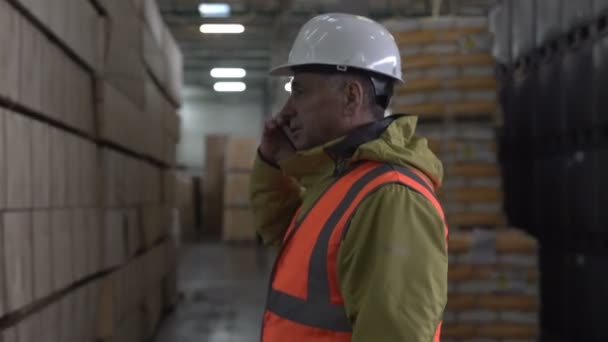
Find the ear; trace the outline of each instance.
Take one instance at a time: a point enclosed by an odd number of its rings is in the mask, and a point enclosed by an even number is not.
[[[359,81],[355,80],[350,80],[346,85],[344,92],[344,112],[346,116],[353,117],[357,115],[360,112],[365,100],[365,96],[364,89],[362,85]]]

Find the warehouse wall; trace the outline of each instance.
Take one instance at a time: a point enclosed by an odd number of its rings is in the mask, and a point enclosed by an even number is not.
[[[263,93],[262,89],[253,89],[241,94],[227,94],[209,93],[189,86],[184,92],[184,101],[181,110],[182,124],[182,138],[178,146],[178,164],[185,166],[192,171],[201,170],[204,165],[205,149],[205,135],[214,133],[248,137],[259,137],[262,132],[263,122],[265,114]]]

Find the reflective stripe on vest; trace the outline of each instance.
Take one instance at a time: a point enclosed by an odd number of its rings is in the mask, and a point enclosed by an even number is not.
[[[295,216],[287,232],[284,242],[273,271],[262,332],[263,342],[285,341],[288,336],[290,341],[350,341],[352,328],[344,308],[344,301],[339,288],[337,276],[337,259],[340,244],[345,235],[350,219],[361,202],[368,196],[380,188],[389,184],[401,184],[422,195],[430,201],[443,219],[443,212],[429,183],[422,177],[411,169],[373,162],[365,162],[339,178],[331,185],[325,191],[300,221],[296,221],[299,211]],[[435,341],[439,340],[439,329],[436,334]],[[443,226],[445,231],[447,236],[447,227]]]

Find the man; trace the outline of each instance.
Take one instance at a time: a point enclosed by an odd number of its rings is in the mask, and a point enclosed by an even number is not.
[[[414,135],[417,118],[403,115],[383,117],[392,93],[393,82],[401,82],[400,54],[393,37],[385,28],[370,19],[346,14],[328,14],[315,17],[303,26],[291,50],[288,64],[274,69],[272,75],[294,75],[291,95],[278,116],[267,121],[251,181],[251,198],[256,216],[255,224],[265,243],[282,245],[273,271],[262,330],[262,342],[287,341],[389,341],[423,342],[438,341],[442,315],[447,299],[447,233],[441,208],[433,193],[442,181],[442,164],[427,147],[427,141]]]

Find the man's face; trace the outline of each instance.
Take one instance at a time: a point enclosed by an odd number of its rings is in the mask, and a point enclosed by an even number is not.
[[[281,113],[286,119],[287,132],[297,150],[304,150],[321,145],[339,137],[344,134],[343,109],[343,97],[339,88],[331,80],[331,76],[306,72],[296,73],[292,83],[292,92]]]

